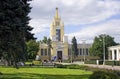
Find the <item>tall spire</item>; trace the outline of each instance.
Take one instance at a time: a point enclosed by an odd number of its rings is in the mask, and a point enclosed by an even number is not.
[[[55,18],[59,18],[58,12],[58,8],[56,6],[56,11]]]

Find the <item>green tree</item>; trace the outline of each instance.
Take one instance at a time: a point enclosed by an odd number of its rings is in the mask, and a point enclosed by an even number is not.
[[[48,40],[48,39],[45,35],[43,39],[41,42],[47,44]]]
[[[45,35],[43,39],[44,40],[39,41],[42,43],[47,44],[49,48],[52,48],[51,43],[52,45],[52,43],[51,39],[46,37]]]
[[[77,45],[77,41],[75,37],[75,35],[72,39],[72,48],[73,54],[74,56],[78,56],[78,50]]]
[[[31,39],[34,39],[33,34],[30,33],[30,31],[34,28],[32,28],[28,25],[29,23],[30,18],[28,16],[29,13],[31,8],[28,2],[30,0],[0,0],[0,54],[1,52],[0,56],[7,60],[8,64],[9,65],[13,64],[13,65],[17,66],[16,63],[20,61],[24,61],[26,57],[25,58],[26,52],[26,48],[25,41],[27,41]]]
[[[94,38],[94,41],[92,47],[90,49],[90,53],[91,55],[101,57],[99,58],[103,59],[103,39],[104,39],[105,45],[105,57],[107,60],[108,56],[108,49],[106,49],[110,46],[117,45],[117,44],[114,40],[114,38],[108,35],[104,35],[104,37],[103,36],[102,34],[100,35],[99,36]]]
[[[31,60],[35,59],[36,56],[39,49],[39,43],[34,40],[29,40],[31,41],[26,42],[27,48],[27,53],[28,59],[33,59]]]

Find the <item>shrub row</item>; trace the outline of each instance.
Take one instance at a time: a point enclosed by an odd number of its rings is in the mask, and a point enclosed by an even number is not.
[[[107,65],[111,65],[120,66],[120,61],[106,61],[105,64]]]
[[[96,60],[92,60],[88,61],[83,62],[86,64],[96,64]]]
[[[120,61],[105,61],[106,66],[107,65],[111,65],[120,66]],[[89,61],[85,61],[85,64],[96,64],[96,60],[91,60]],[[99,60],[99,63],[100,65],[104,63],[103,62],[102,60]]]
[[[89,61],[85,61],[85,64],[97,64],[96,60],[91,60]],[[104,61],[100,60],[98,61],[99,65],[103,64],[103,62]]]
[[[78,65],[73,64],[71,65],[67,65],[57,64],[54,66],[58,68],[62,68],[75,69],[79,69],[81,67]]]
[[[55,63],[55,67],[60,68],[61,68],[74,69],[75,69],[88,70],[92,69],[91,68],[87,66],[74,64],[68,65],[56,64]]]

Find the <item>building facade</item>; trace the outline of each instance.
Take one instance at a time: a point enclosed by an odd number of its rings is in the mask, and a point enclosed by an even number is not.
[[[111,61],[118,60],[116,61],[120,60],[120,45],[118,45],[114,46],[108,47],[108,60],[113,60]]]
[[[52,22],[50,26],[50,34],[51,44],[51,48],[49,51],[49,46],[46,44],[40,44],[40,48],[39,55],[41,60],[55,60],[53,61],[62,60],[67,60],[73,58],[73,59],[77,58],[76,59],[78,58],[83,59],[85,60],[85,56],[87,59],[89,55],[89,49],[91,46],[91,44],[79,44],[77,45],[78,49],[78,56],[76,57],[73,56],[71,46],[72,48],[71,44],[68,43],[68,37],[64,35],[64,24],[61,19],[58,13],[58,8],[56,8],[56,12]]]

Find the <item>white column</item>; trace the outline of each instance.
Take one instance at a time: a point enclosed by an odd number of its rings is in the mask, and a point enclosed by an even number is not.
[[[116,50],[117,54],[116,53],[117,57],[116,55],[118,61],[119,59],[119,49],[117,48]]]
[[[112,60],[114,60],[114,49],[112,49]]]
[[[118,53],[119,59],[120,62],[120,49],[118,49],[119,51]]]
[[[112,60],[111,56],[112,57],[111,53],[112,55],[112,53],[110,49],[108,51],[108,60]]]

